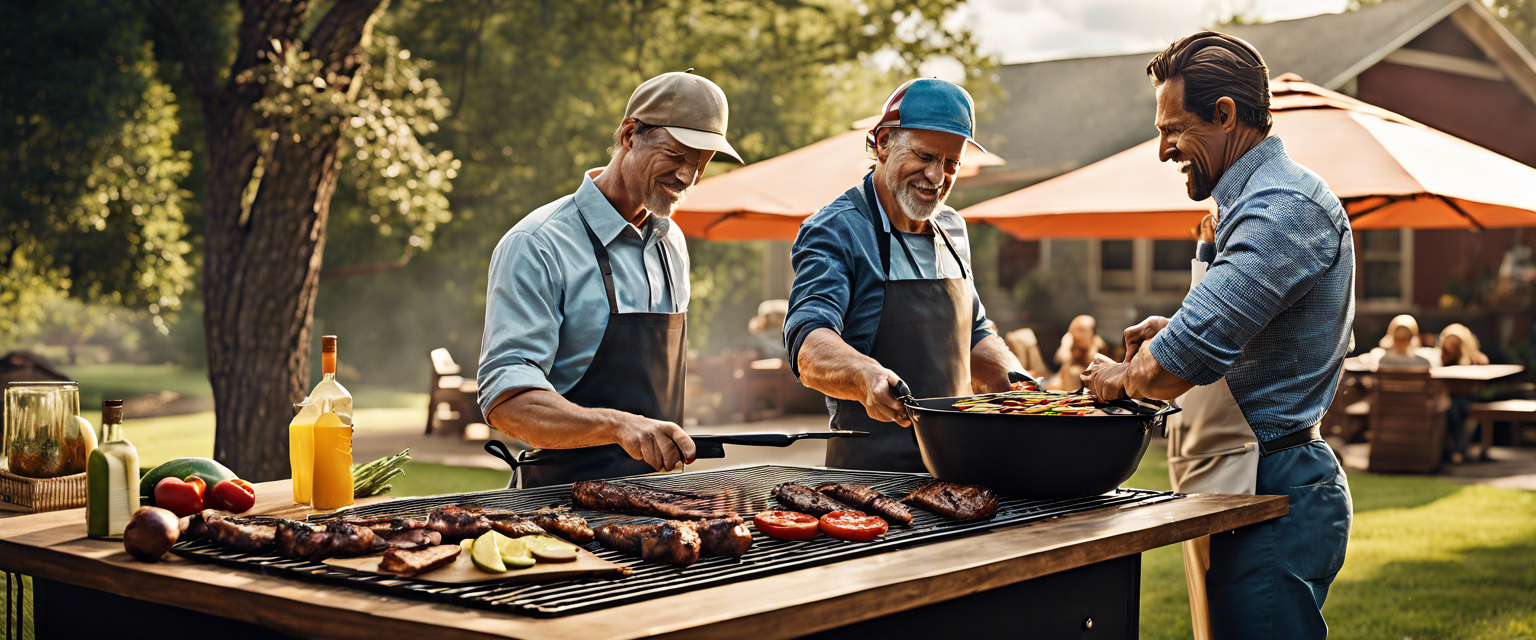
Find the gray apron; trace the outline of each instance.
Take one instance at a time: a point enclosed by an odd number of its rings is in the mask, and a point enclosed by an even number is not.
[[[885,281],[883,307],[873,346],[867,355],[897,374],[918,398],[970,396],[970,353],[974,311],[964,265],[946,232],[935,221],[932,225],[961,268],[962,278],[923,280],[889,280],[890,235],[880,220],[871,176],[866,176],[864,183],[866,211],[875,227]],[[837,438],[828,442],[825,466],[839,468],[910,472],[926,472],[912,429],[872,419],[859,401],[836,400],[831,421],[832,429],[866,431],[872,435],[863,439]],[[918,274],[918,264],[899,233],[894,236]]]

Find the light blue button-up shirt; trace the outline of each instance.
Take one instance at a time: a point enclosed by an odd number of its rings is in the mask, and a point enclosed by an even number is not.
[[[515,225],[498,243],[490,263],[485,325],[478,371],[479,402],[486,415],[512,391],[535,387],[565,394],[582,378],[605,333],[610,310],[603,281],[583,220],[609,251],[619,313],[685,311],[689,300],[689,260],[683,232],[669,221],[652,215],[642,229],[628,223],[592,182],[602,169],[590,170],[575,193],[538,208]]]
[[[1220,211],[1214,245],[1200,244],[1199,255],[1213,258],[1205,278],[1188,293],[1179,311],[1149,344],[1150,352],[1163,368],[1196,385],[1207,385],[1225,376],[1238,405],[1258,438],[1266,442],[1316,424],[1331,404],[1348,344],[1354,312],[1354,257],[1350,222],[1339,200],[1319,176],[1290,159],[1279,137],[1268,137],[1226,171],[1212,192]]]

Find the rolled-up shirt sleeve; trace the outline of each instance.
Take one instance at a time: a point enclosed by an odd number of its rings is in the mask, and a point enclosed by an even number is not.
[[[836,220],[818,220],[814,218],[801,226],[791,250],[791,263],[795,274],[784,329],[784,337],[793,373],[799,377],[798,353],[806,335],[815,329],[825,327],[842,334],[851,295],[852,280],[846,240],[838,235],[831,226]]]
[[[1341,231],[1332,223],[1326,211],[1310,200],[1299,198],[1275,205],[1257,205],[1240,209],[1232,221],[1233,228],[1203,280],[1186,297],[1183,304],[1164,329],[1150,342],[1149,350],[1162,368],[1195,385],[1208,385],[1222,378],[1237,360],[1249,340],[1279,314],[1305,295],[1338,257]]]
[[[547,377],[555,361],[562,315],[560,302],[561,276],[552,252],[544,242],[526,232],[514,231],[505,236],[494,251],[489,272],[484,332],[477,378],[479,389],[478,400],[486,416],[511,391],[532,388],[555,390]]]

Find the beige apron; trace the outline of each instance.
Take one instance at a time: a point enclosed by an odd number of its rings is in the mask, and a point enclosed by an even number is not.
[[[1195,387],[1178,398],[1177,404],[1184,410],[1168,418],[1168,461],[1170,480],[1174,490],[1185,493],[1254,494],[1257,468],[1260,455],[1255,436],[1235,400],[1225,379],[1209,385]],[[1205,579],[1210,563],[1210,537],[1205,536],[1183,543],[1184,562],[1195,640],[1206,640],[1211,637]],[[1192,289],[1204,277],[1206,265],[1198,260],[1192,260]]]

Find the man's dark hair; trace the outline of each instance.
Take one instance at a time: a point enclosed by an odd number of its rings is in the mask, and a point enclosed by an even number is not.
[[[635,130],[632,135],[632,139],[638,141],[652,132],[664,128],[659,125],[651,125],[637,119],[633,119],[636,124]],[[606,150],[611,155],[615,154],[622,144],[621,138],[624,124],[628,122],[628,118],[614,131],[613,138],[613,145]]]
[[[1214,31],[1202,31],[1175,42],[1149,62],[1147,72],[1159,86],[1172,77],[1183,77],[1183,105],[1185,109],[1198,115],[1207,122],[1215,122],[1215,106],[1220,97],[1229,97],[1234,101],[1239,119],[1267,133],[1271,127],[1270,96],[1267,68],[1257,50],[1241,39]]]

